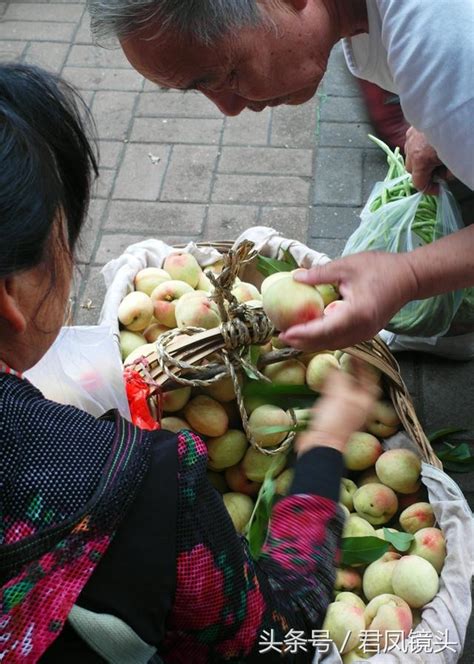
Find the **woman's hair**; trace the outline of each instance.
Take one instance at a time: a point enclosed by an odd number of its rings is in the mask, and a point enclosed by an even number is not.
[[[90,116],[80,96],[61,79],[37,67],[15,64],[0,64],[0,278],[38,266],[50,256],[50,238],[53,227],[60,217],[63,221],[65,241],[64,250],[72,254],[87,212],[93,173],[98,174],[97,159],[92,145],[86,137],[85,122],[81,117],[81,112],[89,123]]]

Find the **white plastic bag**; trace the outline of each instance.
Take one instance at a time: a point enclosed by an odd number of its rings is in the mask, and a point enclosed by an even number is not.
[[[117,340],[109,326],[79,326],[63,328],[54,343],[38,364],[24,374],[48,399],[64,404],[75,406],[97,417],[112,409],[118,409],[123,417],[130,419],[130,415],[122,373],[122,364]]]
[[[395,187],[409,186],[410,176],[407,174],[392,180],[376,183],[368,200],[360,215],[361,223],[354,233],[349,237],[343,252],[344,256],[370,250],[387,251],[393,253],[409,252],[427,243],[455,232],[463,227],[461,216],[455,200],[443,181],[439,183],[440,190],[438,197],[426,197],[423,193],[419,192],[387,202],[374,210],[377,199],[383,198],[386,190],[391,190]],[[389,331],[399,334],[427,337],[443,336],[449,329],[463,298],[463,291],[461,290],[421,300],[417,300],[407,303],[392,319],[386,327]],[[430,213],[425,209],[436,200],[436,220],[434,224],[429,222]]]

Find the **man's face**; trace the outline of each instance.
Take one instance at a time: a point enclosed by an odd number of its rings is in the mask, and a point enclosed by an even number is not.
[[[187,42],[172,35],[156,38],[157,25],[150,25],[146,32],[123,40],[122,47],[126,56],[134,68],[146,78],[162,87],[177,89],[193,89],[201,91],[226,115],[235,116],[246,108],[257,111],[283,104],[301,104],[307,101],[314,95],[326,69],[330,50],[338,38],[322,3],[307,3],[300,11],[290,11],[285,7],[273,5],[267,10],[275,27],[270,28],[266,25],[241,29],[238,34],[209,47]]]

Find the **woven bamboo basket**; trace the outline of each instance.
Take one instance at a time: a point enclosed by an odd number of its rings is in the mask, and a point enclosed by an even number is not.
[[[218,328],[202,331],[190,331],[188,338],[171,339],[166,348],[166,356],[163,355],[158,347],[146,355],[146,363],[141,364],[139,360],[135,367],[145,377],[167,390],[181,387],[183,383],[179,381],[187,377],[189,369],[228,347],[229,339],[229,328],[233,323],[224,323]],[[341,350],[371,364],[382,372],[384,387],[399,417],[404,429],[418,449],[422,460],[442,470],[442,463],[436,455],[419,421],[410,395],[401,375],[399,364],[386,345],[379,337]],[[226,257],[232,252],[233,243],[228,241],[198,243],[198,246],[215,248]],[[248,281],[252,281],[256,274],[255,263],[251,260],[244,265],[240,274],[244,273]],[[288,357],[297,357],[300,352],[290,348],[287,354],[281,352],[274,362]],[[216,368],[213,376],[216,381],[222,374]],[[268,325],[271,325],[262,310],[259,315],[265,319]],[[184,248],[184,245],[176,245],[176,248]]]

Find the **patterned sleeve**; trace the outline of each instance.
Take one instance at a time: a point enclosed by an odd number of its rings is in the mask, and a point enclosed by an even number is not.
[[[282,499],[274,508],[268,536],[263,553],[257,563],[251,558],[245,539],[237,534],[219,494],[209,482],[206,475],[207,453],[205,444],[189,430],[179,433],[177,548],[177,582],[174,603],[169,617],[161,656],[165,662],[192,662],[198,664],[227,661],[312,662],[314,648],[310,643],[313,630],[320,629],[327,606],[331,600],[335,574],[335,565],[342,528],[343,517],[335,499],[308,493],[298,493]],[[331,468],[325,467],[323,474],[335,477],[333,484],[338,486],[342,469],[342,461]],[[304,647],[289,646],[288,634],[305,639]],[[294,484],[303,486],[306,480],[298,479],[298,469]]]

